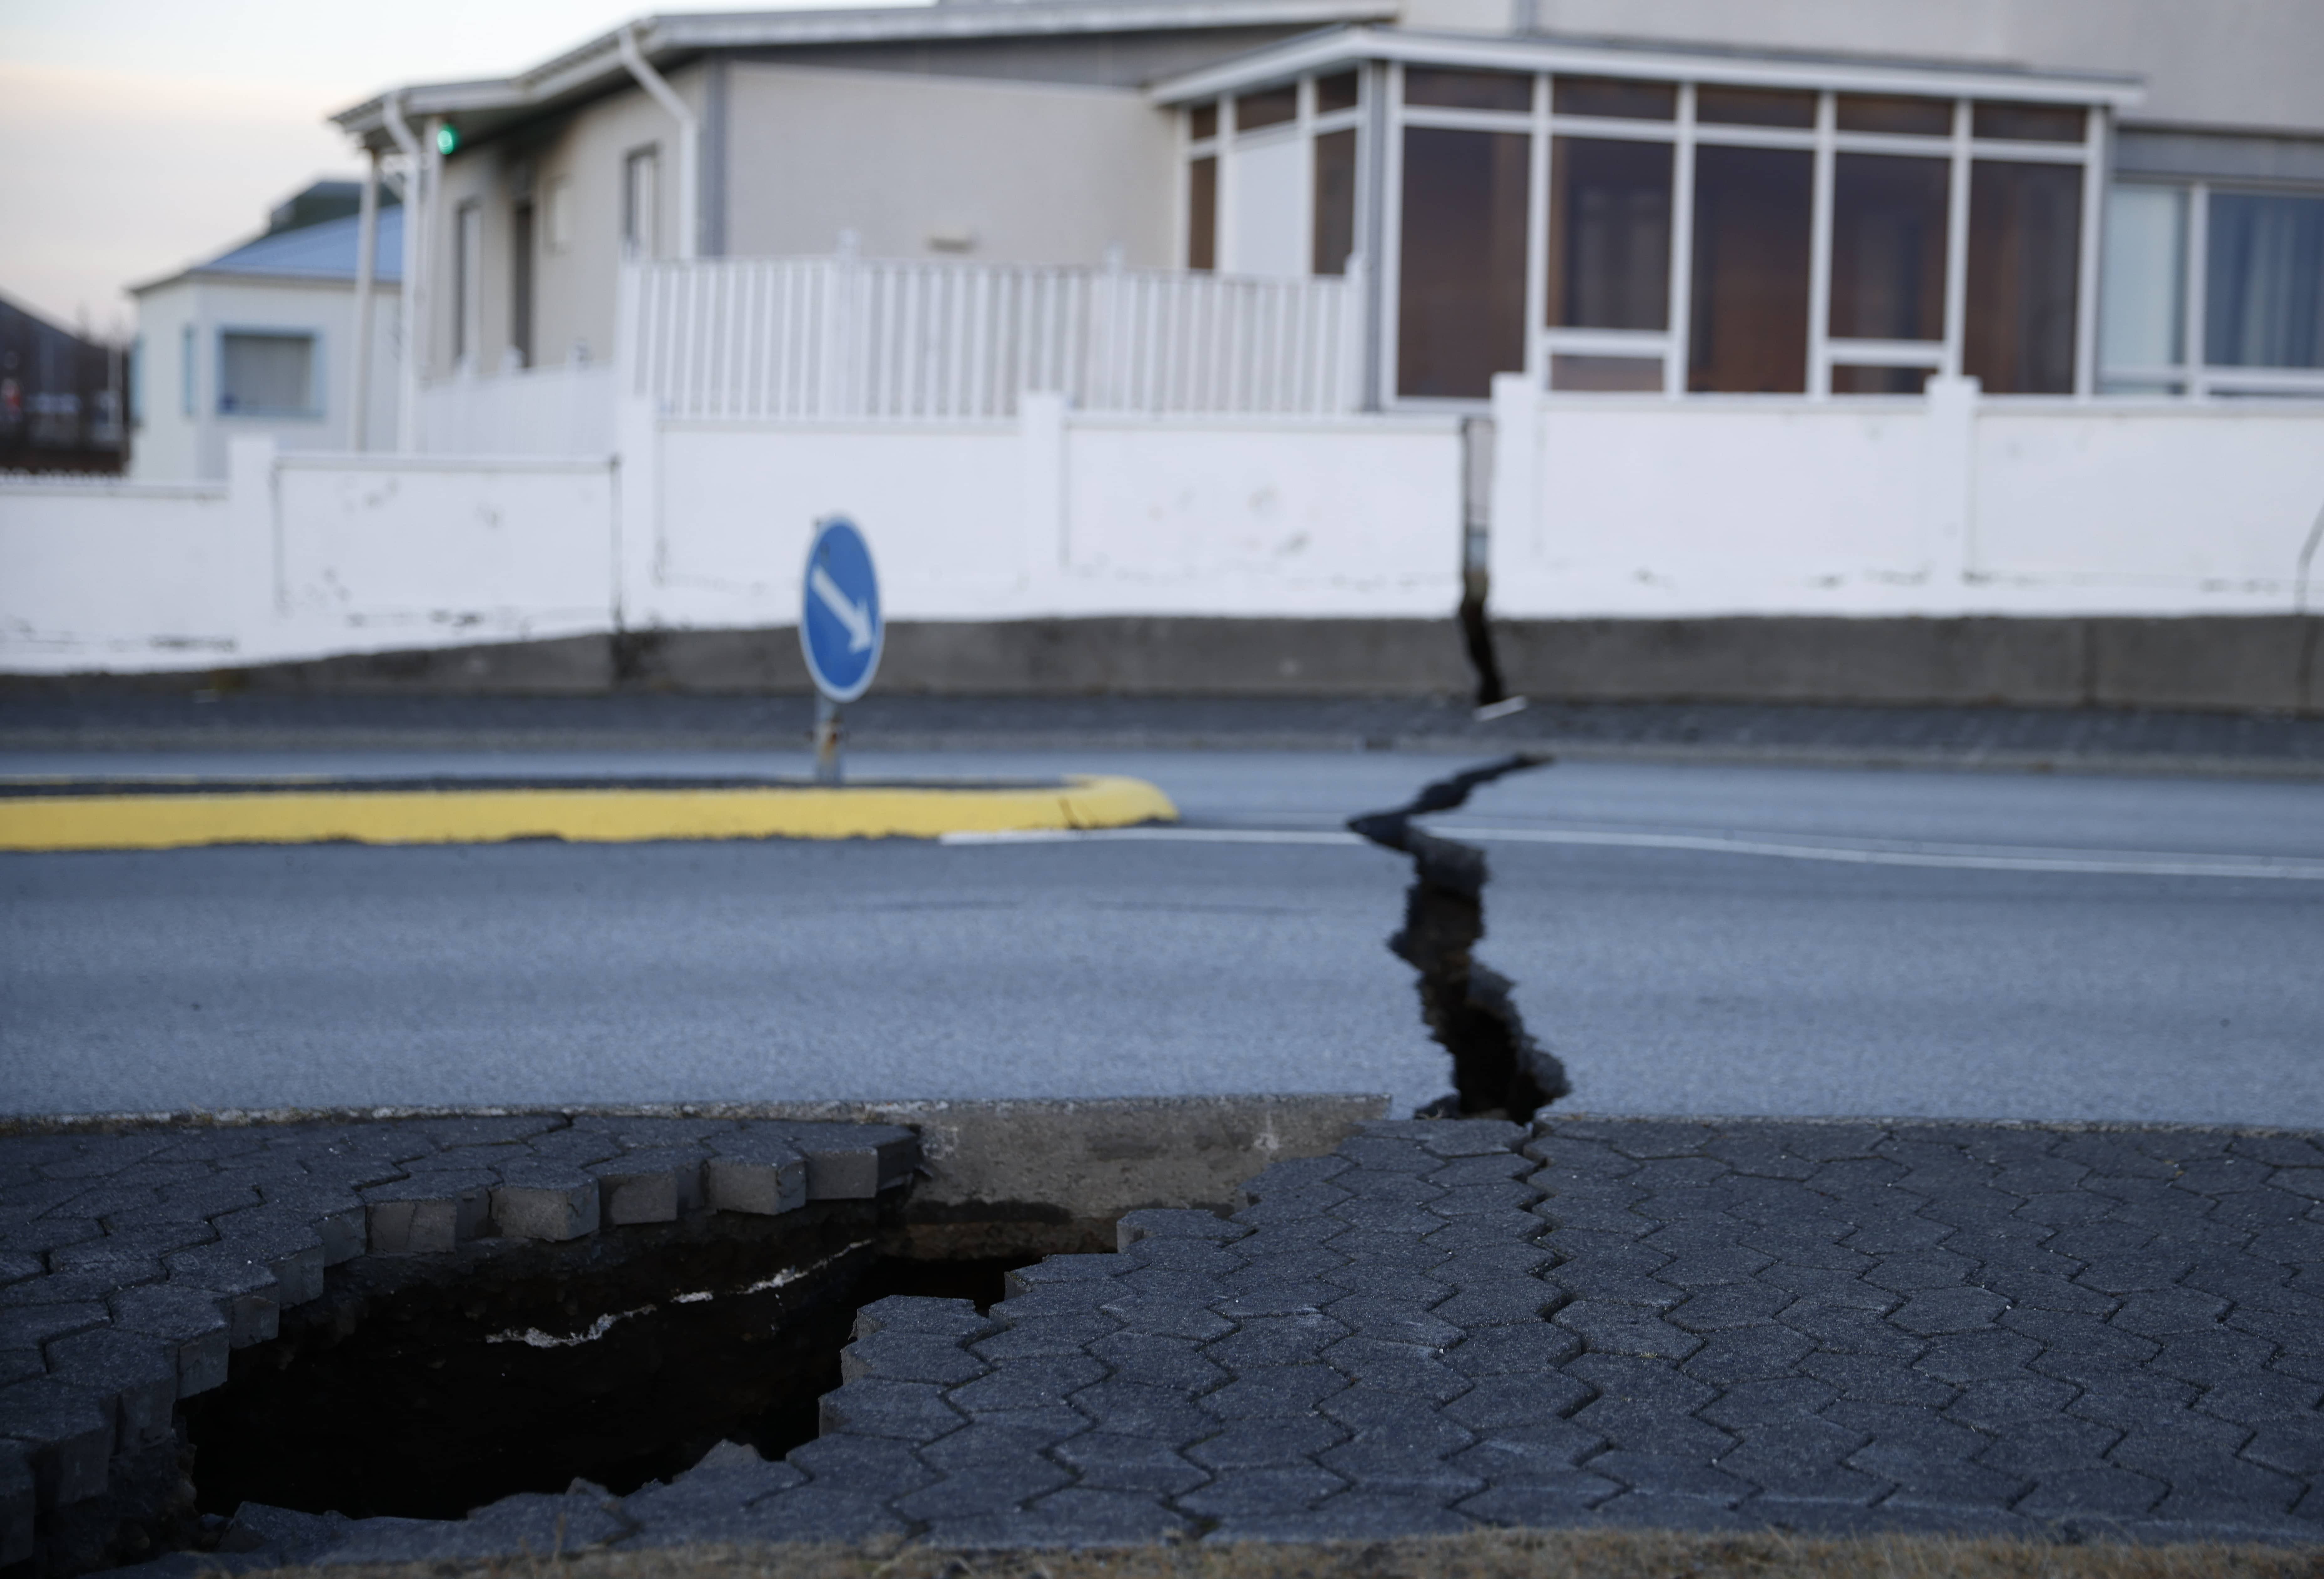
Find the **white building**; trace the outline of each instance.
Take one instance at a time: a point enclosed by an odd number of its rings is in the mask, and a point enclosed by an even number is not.
[[[338,451],[395,448],[403,208],[391,201],[376,212],[369,361],[357,353],[360,214],[337,214],[355,199],[354,182],[322,182],[281,205],[267,233],[175,274],[134,288],[139,318],[134,365],[133,477],[149,482],[225,478],[228,444],[236,437],[264,436],[286,450]]]
[[[2324,12],[2309,0],[2242,0],[2224,13],[2172,0],[1038,0],[1023,5],[964,1],[921,9],[659,16],[558,54],[514,78],[399,88],[337,117],[366,147],[425,163],[427,227],[417,255],[430,298],[423,377],[608,355],[620,260],[823,254],[849,234],[865,256],[1092,265],[1117,247],[1129,264],[1283,277],[1337,274],[1352,253],[1371,263],[1366,408],[1485,400],[1492,372],[1520,372],[1548,390],[1846,398],[1914,393],[1930,371],[1978,377],[1987,394],[2324,395]]]

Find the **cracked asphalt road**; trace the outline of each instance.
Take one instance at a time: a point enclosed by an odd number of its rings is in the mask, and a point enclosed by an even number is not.
[[[1422,1030],[1409,971],[1383,947],[1400,913],[1406,863],[1332,836],[1348,814],[1396,803],[1448,767],[1444,757],[1214,752],[859,757],[862,772],[1131,771],[1170,790],[1194,831],[1254,838],[956,847],[762,845],[251,849],[0,858],[0,1104],[15,1112],[300,1104],[1128,1095],[1226,1090],[1388,1090],[1405,1110],[1446,1089],[1445,1060]],[[2324,795],[2303,783],[1893,773],[1591,763],[1505,781],[1442,827],[1492,833],[1483,959],[1514,979],[1527,1024],[1567,1062],[1578,1111],[2324,1124]],[[795,754],[60,755],[0,758],[5,770],[591,772],[797,771]],[[2166,876],[2191,858],[2228,875]],[[1861,865],[1864,850],[1927,864]]]

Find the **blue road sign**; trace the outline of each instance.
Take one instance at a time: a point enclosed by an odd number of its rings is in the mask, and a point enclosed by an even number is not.
[[[809,672],[822,695],[835,702],[850,702],[863,694],[872,682],[882,650],[884,633],[876,575],[867,543],[856,527],[844,517],[835,516],[819,521],[807,555],[800,628],[802,648]]]

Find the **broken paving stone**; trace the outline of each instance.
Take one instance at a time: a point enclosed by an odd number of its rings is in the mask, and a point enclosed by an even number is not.
[[[590,1165],[587,1170],[599,1183],[602,1220],[608,1226],[675,1222],[701,1209],[704,1197],[703,1178],[709,1153],[706,1148],[675,1147],[629,1151]]]
[[[426,1174],[364,1189],[370,1253],[379,1254],[447,1253],[479,1235],[489,1219],[492,1190],[499,1180],[492,1172],[473,1170]]]
[[[115,1450],[125,1453],[170,1437],[178,1392],[178,1368],[173,1353],[159,1340],[115,1330],[97,1330],[55,1340],[47,1348],[51,1372],[105,1401],[115,1424]]]
[[[491,1191],[493,1222],[504,1237],[562,1243],[596,1233],[601,1221],[598,1179],[577,1168],[552,1161],[518,1161],[502,1168],[502,1182]]]
[[[807,1199],[807,1159],[780,1134],[768,1129],[757,1128],[711,1138],[712,1154],[705,1171],[706,1197],[713,1209],[772,1216],[799,1208]]]
[[[107,1466],[115,1437],[114,1418],[99,1396],[69,1386],[53,1377],[44,1377],[18,1382],[0,1391],[0,1441],[14,1441],[29,1463],[42,1509],[80,1502],[101,1493],[107,1484]]]

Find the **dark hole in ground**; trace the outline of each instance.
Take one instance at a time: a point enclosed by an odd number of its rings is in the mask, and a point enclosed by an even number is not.
[[[688,1468],[721,1439],[739,1439],[776,1458],[816,1435],[818,1399],[840,1384],[839,1357],[860,1305],[899,1292],[971,1299],[982,1307],[1002,1297],[1002,1276],[1037,1253],[933,1262],[882,1253],[901,1243],[867,1203],[827,1203],[779,1218],[720,1217],[661,1228],[621,1228],[566,1246],[481,1243],[453,1257],[368,1257],[339,1269],[322,1299],[288,1314],[279,1340],[236,1353],[228,1385],[183,1405],[200,1510],[228,1515],[245,1500],[309,1511],[451,1519],[514,1492],[561,1492],[578,1476],[622,1494]]]
[[[1404,806],[1351,818],[1347,826],[1364,838],[1412,857],[1416,877],[1407,891],[1405,925],[1388,941],[1391,950],[1416,969],[1423,1018],[1452,1058],[1454,1091],[1421,1110],[1419,1116],[1503,1117],[1524,1123],[1572,1088],[1562,1062],[1528,1033],[1514,1002],[1512,981],[1474,959],[1474,946],[1484,935],[1483,893],[1489,873],[1481,849],[1412,826],[1415,816],[1455,810],[1477,787],[1509,774],[1549,764],[1546,755],[1517,754],[1430,783]]]

